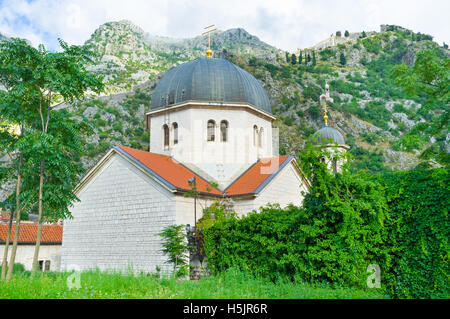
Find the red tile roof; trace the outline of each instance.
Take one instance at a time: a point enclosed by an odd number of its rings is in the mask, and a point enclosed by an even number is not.
[[[10,217],[10,215],[5,213],[4,214],[0,214],[0,220],[5,221],[9,221]]]
[[[220,190],[215,188],[199,175],[175,160],[168,156],[134,149],[129,147],[119,146],[118,148],[119,152],[124,153],[152,172],[157,178],[170,187],[180,190],[192,190],[192,188],[188,183],[188,179],[194,176],[197,178],[197,187],[198,191],[208,194],[221,195],[226,195]],[[230,185],[225,191],[229,195],[243,195],[257,193],[293,158],[286,155],[282,156],[262,159],[253,165]]]
[[[56,224],[46,224],[42,226],[41,244],[61,244],[62,242],[63,226]],[[35,244],[37,236],[38,224],[36,223],[26,223],[22,224],[21,222],[20,226],[18,243],[24,243]],[[0,243],[4,243],[6,241],[8,230],[8,224],[3,222],[0,226]],[[10,243],[14,239],[15,227],[15,223],[13,223],[10,239]]]
[[[252,166],[230,185],[225,191],[229,195],[235,195],[257,193],[259,188],[267,182],[268,182],[279,172],[279,168],[285,166],[291,159],[288,155],[282,156],[262,159],[256,163]]]
[[[158,176],[176,188],[182,190],[192,190],[192,188],[187,181],[194,176],[196,176],[197,190],[199,192],[217,195],[224,195],[221,191],[215,188],[200,176],[178,162],[168,156],[134,149],[129,147],[119,146],[119,148],[128,154]]]

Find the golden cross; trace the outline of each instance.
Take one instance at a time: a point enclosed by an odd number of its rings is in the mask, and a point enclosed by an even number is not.
[[[210,48],[211,40],[210,33],[218,29],[214,28],[216,29],[211,29],[216,25],[210,25],[206,27],[203,29],[207,29],[207,31],[203,32],[202,35],[208,34],[208,50],[206,52],[207,57],[210,58],[212,57],[212,50]]]
[[[325,126],[327,126],[327,122],[328,118],[327,113],[327,107],[326,100],[324,100],[324,115],[323,119],[324,117]]]

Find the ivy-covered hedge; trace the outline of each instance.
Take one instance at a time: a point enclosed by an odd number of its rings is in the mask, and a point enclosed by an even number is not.
[[[405,172],[398,172],[375,176],[364,173],[352,174],[316,174],[310,193],[306,195],[303,208],[293,206],[283,209],[276,206],[269,206],[240,218],[231,218],[217,222],[204,231],[208,266],[213,271],[221,271],[233,266],[237,266],[273,280],[279,276],[299,276],[306,281],[327,281],[343,286],[365,286],[368,275],[366,271],[368,264],[378,264],[381,269],[381,286],[394,297],[408,298],[448,297],[448,248],[449,226],[447,216],[450,198],[448,169],[422,169]]]
[[[299,274],[306,281],[325,281],[350,286],[364,286],[367,278],[366,269],[369,264],[380,263],[381,254],[377,246],[382,241],[383,197],[377,184],[368,180],[365,174],[355,178],[339,174],[337,179],[326,174],[327,181],[317,180],[310,193],[305,196],[305,209],[293,206],[281,210],[278,206],[270,206],[262,208],[259,213],[254,212],[242,218],[235,218],[216,223],[205,231],[205,249],[207,253],[208,265],[213,271],[220,271],[236,265],[242,268],[273,279],[280,275],[292,277]]]
[[[386,197],[389,208],[389,216],[385,226],[389,231],[389,238],[386,244],[392,256],[392,265],[387,265],[387,271],[385,276],[389,291],[393,295],[397,297],[422,298],[450,298],[449,281],[449,254],[448,241],[450,234],[450,225],[448,221],[448,209],[450,205],[450,176],[448,168],[430,169],[422,169],[418,168],[410,171],[390,173],[385,175],[380,179],[385,188]]]

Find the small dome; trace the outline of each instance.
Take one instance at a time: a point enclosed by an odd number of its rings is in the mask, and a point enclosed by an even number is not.
[[[328,126],[325,126],[319,130],[314,134],[312,139],[312,143],[317,144],[331,144],[336,143],[340,145],[345,145],[345,141],[343,136],[342,135],[338,130]]]
[[[153,110],[161,107],[179,103],[185,101],[193,101],[216,102],[224,103],[228,102],[235,103],[246,103],[271,114],[271,106],[266,92],[259,82],[249,73],[230,62],[224,59],[212,58],[200,58],[184,63],[169,70],[161,79],[153,92],[150,109]]]

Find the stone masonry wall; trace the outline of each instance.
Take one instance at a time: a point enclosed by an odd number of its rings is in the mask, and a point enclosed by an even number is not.
[[[161,252],[161,240],[158,234],[164,227],[175,223],[175,205],[174,195],[146,174],[116,153],[83,189],[77,194],[81,201],[76,203],[72,209],[73,219],[65,221],[64,227],[61,260],[61,269],[90,269],[94,268],[125,271],[132,267],[134,271],[155,272],[157,266],[161,267],[162,272],[168,271],[172,268],[166,263],[166,259]]]

